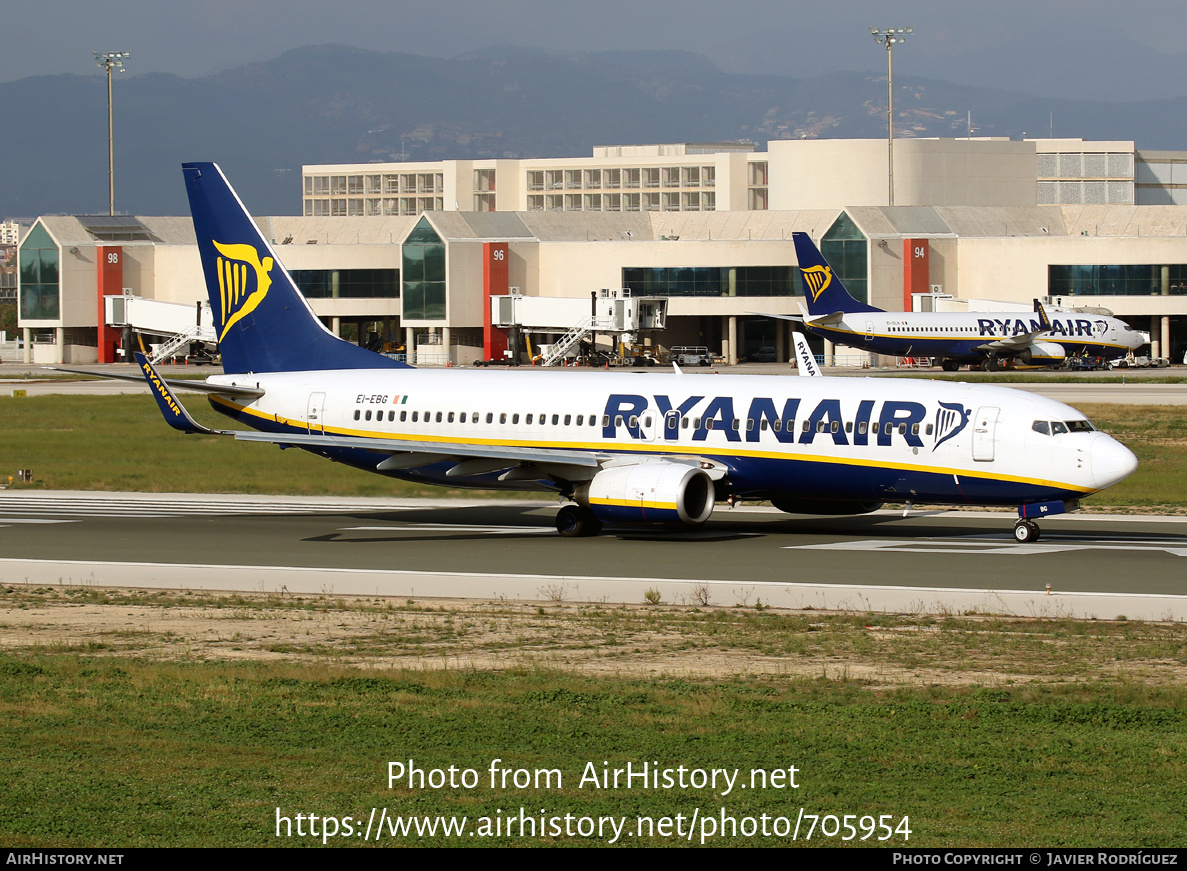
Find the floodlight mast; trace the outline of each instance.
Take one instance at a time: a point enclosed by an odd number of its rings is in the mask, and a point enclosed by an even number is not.
[[[888,168],[889,190],[889,205],[894,206],[893,144],[893,49],[894,45],[904,42],[907,35],[913,34],[913,27],[899,28],[890,28],[883,31],[871,26],[870,32],[877,43],[886,47],[888,63]]]
[[[109,214],[114,216],[114,153],[113,142],[112,73],[114,68],[124,73],[124,60],[130,57],[130,52],[126,51],[118,52],[108,52],[101,54],[95,51],[94,56],[97,65],[106,71],[109,138]]]

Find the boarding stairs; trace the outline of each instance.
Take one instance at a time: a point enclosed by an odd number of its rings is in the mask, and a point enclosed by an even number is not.
[[[567,353],[574,347],[586,336],[598,328],[606,328],[608,325],[598,318],[587,316],[572,327],[555,342],[542,357],[541,362],[542,366],[551,366],[564,359]]]
[[[184,348],[188,349],[190,344],[202,338],[203,329],[197,325],[193,325],[182,332],[173,336],[167,341],[158,345],[151,357],[151,362],[156,365],[169,360],[179,351]]]

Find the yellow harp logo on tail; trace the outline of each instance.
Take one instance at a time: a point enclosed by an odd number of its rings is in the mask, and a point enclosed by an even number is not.
[[[220,296],[222,328],[219,337],[220,342],[233,325],[254,310],[264,299],[272,283],[269,274],[275,261],[270,257],[260,259],[258,251],[252,246],[245,244],[224,244],[212,239],[212,243],[221,256],[216,259]]]
[[[812,300],[816,302],[825,289],[831,284],[832,276],[832,267],[817,265],[802,270],[803,279],[812,295]]]

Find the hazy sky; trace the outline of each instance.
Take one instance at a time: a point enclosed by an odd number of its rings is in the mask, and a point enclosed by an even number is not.
[[[68,73],[101,75],[91,51],[131,50],[128,76],[153,71],[196,76],[271,57],[306,44],[339,43],[362,48],[449,57],[492,45],[518,45],[560,51],[661,48],[684,49],[706,55],[725,71],[809,76],[839,70],[884,70],[886,52],[875,44],[867,29],[914,25],[917,33],[894,54],[897,73],[1062,97],[1124,100],[1187,95],[1187,52],[1181,35],[1187,31],[1187,4],[1179,0],[914,0],[832,0],[722,0],[360,0],[194,0],[176,5],[153,0],[43,0],[37,3],[7,4],[0,28],[0,82],[35,75]]]

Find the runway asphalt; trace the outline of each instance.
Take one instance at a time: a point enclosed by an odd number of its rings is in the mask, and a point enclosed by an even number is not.
[[[757,602],[783,608],[998,614],[1170,620],[1187,620],[1187,517],[1073,515],[1044,519],[1042,540],[1022,546],[1011,539],[1013,514],[992,512],[881,513],[859,517],[829,518],[793,516],[757,506],[718,510],[704,527],[691,531],[638,528],[611,529],[595,539],[564,539],[552,529],[556,504],[520,501],[331,499],[0,491],[0,583],[56,584],[218,590],[299,595],[347,595],[641,603],[648,588],[658,589],[666,602],[749,606]]]

